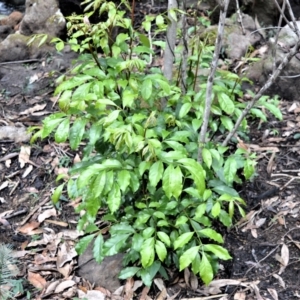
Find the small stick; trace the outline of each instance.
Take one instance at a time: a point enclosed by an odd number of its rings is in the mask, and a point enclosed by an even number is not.
[[[14,61],[4,62],[0,63],[0,65],[13,64],[23,63],[36,62],[41,62],[41,60],[39,59],[27,59],[29,60],[24,60]]]

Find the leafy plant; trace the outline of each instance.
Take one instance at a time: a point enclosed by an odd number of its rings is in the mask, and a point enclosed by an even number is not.
[[[17,266],[17,261],[14,257],[10,246],[1,243],[0,246],[0,298],[3,300],[10,299],[14,299],[15,296],[20,293],[23,293],[23,288],[21,280],[14,279],[19,274],[19,270]]]
[[[202,123],[206,85],[202,75],[197,72],[198,67],[208,68],[212,48],[203,42],[190,58],[189,85],[188,93],[183,93],[176,83],[168,82],[161,73],[161,69],[148,67],[154,52],[152,47],[163,43],[148,40],[148,36],[134,30],[130,19],[126,18],[123,10],[118,9],[114,3],[101,0],[89,1],[85,4],[107,17],[106,21],[91,25],[87,17],[73,16],[69,18],[70,43],[73,49],[81,54],[76,64],[69,74],[59,78],[55,94],[59,96],[59,112],[49,116],[44,120],[42,129],[36,132],[33,138],[45,138],[53,134],[57,143],[69,141],[71,149],[77,150],[84,141],[83,159],[70,170],[71,178],[57,187],[52,197],[54,204],[60,200],[65,187],[71,200],[81,196],[82,202],[76,209],[80,216],[77,229],[84,230],[86,234],[79,242],[76,248],[81,255],[90,243],[94,241],[94,256],[97,262],[101,262],[103,258],[121,252],[125,253],[124,266],[119,278],[124,279],[135,275],[141,277],[145,285],[150,285],[157,273],[164,277],[168,277],[167,267],[175,266],[179,271],[189,267],[194,274],[199,274],[205,283],[209,283],[218,269],[218,259],[227,260],[232,257],[222,245],[223,241],[222,235],[216,231],[216,224],[222,224],[227,227],[231,226],[237,212],[244,217],[243,202],[234,186],[253,177],[255,170],[255,155],[241,149],[223,147],[212,137],[231,131],[233,121],[241,114],[241,103],[235,99],[242,96],[239,77],[228,71],[220,71],[214,83],[214,99],[207,142],[202,149],[203,164],[197,161],[198,148],[198,131]],[[100,208],[103,214],[102,220],[108,223],[110,238],[103,240],[102,232],[95,224]],[[110,36],[115,26],[120,30],[112,42]],[[62,49],[64,42],[56,38],[58,50]],[[149,33],[151,22],[144,22],[145,31]],[[246,119],[239,130],[245,133],[247,126]],[[167,99],[167,107],[161,108],[161,99]]]

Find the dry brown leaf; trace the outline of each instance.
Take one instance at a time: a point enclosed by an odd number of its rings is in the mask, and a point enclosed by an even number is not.
[[[53,257],[46,256],[42,254],[36,254],[34,259],[34,263],[38,265],[41,265],[47,263],[47,262],[56,261],[57,259],[56,257],[52,258]]]
[[[246,298],[246,294],[243,292],[237,292],[236,294],[235,292],[234,299],[235,300],[245,300]]]
[[[184,279],[187,286],[190,287],[190,272],[188,268],[185,268],[184,271]]]
[[[256,228],[258,228],[262,226],[266,221],[266,218],[261,218],[256,221],[255,222]]]
[[[77,154],[76,154],[73,160],[74,165],[75,164],[81,162],[81,159],[79,155]]]
[[[107,296],[110,297],[111,296],[111,292],[103,287],[95,287],[94,290],[97,290],[101,292]]]
[[[10,225],[10,224],[7,220],[0,217],[0,223],[5,227],[9,227]]]
[[[7,181],[3,182],[0,186],[0,190],[5,189],[7,186],[8,188],[9,182],[10,181]]]
[[[278,295],[275,289],[267,288],[269,289],[267,289],[270,294],[273,298],[274,300],[278,300]]]
[[[33,170],[33,166],[31,165],[29,165],[26,169],[24,173],[22,174],[22,178],[26,178],[31,172]]]
[[[35,287],[39,289],[43,289],[46,285],[46,281],[39,273],[35,273],[28,271],[28,281]]]
[[[199,282],[198,281],[198,277],[192,273],[191,272],[190,279],[190,285],[193,290],[196,290],[198,287]]]
[[[156,299],[159,300],[165,300],[167,297],[167,292],[165,288],[159,293],[159,294]]]
[[[281,288],[282,286],[284,290],[286,287],[285,283],[282,278],[282,277],[276,274],[273,274],[273,277],[276,278],[281,286]]]
[[[64,290],[73,286],[76,284],[75,281],[71,280],[66,280],[62,282],[56,287],[55,292],[56,293],[60,293],[64,291]]]
[[[45,294],[48,294],[53,293],[53,292],[58,285],[59,285],[61,281],[60,280],[56,280],[56,281],[51,282],[49,285],[46,289]]]
[[[126,280],[126,283],[124,289],[125,293],[124,300],[131,300],[133,297],[134,292],[133,289],[134,283],[134,279],[131,277]]]
[[[288,264],[289,260],[289,251],[288,247],[284,244],[283,243],[281,250],[281,262],[282,266],[281,267],[278,274],[281,274],[285,269]]]
[[[41,224],[45,219],[51,218],[49,217],[56,216],[57,214],[57,212],[55,208],[50,209],[46,210],[38,216],[38,220]]]
[[[62,267],[65,263],[72,261],[72,259],[78,255],[73,245],[68,244],[70,243],[64,242],[60,247],[60,248],[57,255],[57,265],[58,267]]]
[[[84,291],[78,290],[78,293],[79,299],[94,300],[105,300],[106,296],[106,295],[99,291],[94,290],[88,291],[87,290],[87,293],[82,292]]]
[[[65,227],[67,227],[71,224],[61,221],[49,220],[45,220],[46,223],[54,224],[58,226]]]
[[[21,150],[20,151],[18,160],[19,160],[20,166],[22,169],[25,165],[29,160],[29,159],[31,152],[31,147],[29,146],[21,146]]]
[[[258,231],[254,228],[252,229],[251,230],[251,235],[255,238],[257,238],[258,237],[257,232]]]
[[[30,114],[30,115],[35,112],[38,111],[43,110],[46,106],[48,104],[44,103],[46,104],[39,105],[39,104],[34,106],[30,108],[25,110],[26,111],[21,112],[20,115],[26,115]]]
[[[150,289],[149,287],[145,286],[142,291],[142,293],[139,300],[148,300],[148,293]]]
[[[21,227],[17,229],[19,230],[18,231],[24,234],[26,234],[30,235],[34,229],[38,228],[40,224],[40,223],[36,221],[31,221],[33,222],[27,223]]]

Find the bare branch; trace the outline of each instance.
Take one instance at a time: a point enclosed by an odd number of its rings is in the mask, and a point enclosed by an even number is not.
[[[215,74],[218,64],[219,54],[221,49],[223,37],[225,22],[229,0],[221,0],[219,1],[221,9],[220,12],[220,17],[218,25],[218,31],[215,48],[213,56],[213,60],[212,60],[210,73],[207,81],[206,96],[205,107],[204,111],[203,122],[199,136],[198,162],[202,162],[202,149],[205,142],[208,124],[210,115],[212,100],[212,90]]]
[[[300,38],[297,43],[284,58],[283,60],[277,69],[273,73],[265,84],[255,96],[248,104],[246,108],[245,108],[240,116],[231,132],[230,132],[222,144],[222,146],[226,146],[230,140],[236,132],[245,116],[249,113],[250,110],[265,92],[275,81],[283,69],[289,62],[298,51],[300,46]]]
[[[236,122],[233,129],[231,131],[227,136],[221,145],[225,147],[236,132],[240,125],[242,121],[249,112],[254,105],[266,91],[275,81],[285,67],[299,50],[300,44],[300,32],[298,27],[290,5],[289,0],[285,0],[288,9],[292,20],[292,23],[288,21],[289,26],[294,30],[299,38],[295,46],[292,48],[290,50],[283,59],[281,63],[278,67],[272,74],[264,85],[254,97],[248,104]],[[276,0],[274,0],[283,17],[286,19],[283,11],[280,7]],[[276,47],[276,44],[273,46]]]

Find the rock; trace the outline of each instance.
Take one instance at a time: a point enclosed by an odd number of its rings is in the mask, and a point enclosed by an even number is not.
[[[33,58],[37,58],[41,57],[47,53],[55,51],[55,49],[47,43],[39,47],[39,41],[37,41],[28,47],[28,41],[32,38],[19,34],[10,34],[7,38],[0,43],[0,62],[4,62],[22,60]]]
[[[119,288],[121,284],[118,278],[118,275],[122,269],[122,261],[125,254],[118,254],[104,258],[101,264],[98,264],[93,258],[92,246],[90,245],[84,253],[79,257],[78,262],[79,267],[78,271],[78,275],[86,279],[90,282],[95,284],[97,286],[103,287],[107,289],[112,292]]]
[[[0,24],[2,25],[6,25],[12,27],[10,28],[15,28],[21,21],[23,17],[23,14],[21,12],[17,11],[13,11],[9,16],[0,20]]]
[[[226,57],[234,60],[239,59],[245,55],[250,47],[252,46],[254,47],[264,42],[263,38],[258,32],[254,32],[256,29],[255,22],[251,16],[242,13],[243,24],[244,28],[244,33],[237,19],[236,13],[231,18],[227,18],[225,22],[224,35],[223,48],[224,46],[224,53]],[[210,45],[215,43],[217,31],[217,25],[213,25],[206,29],[200,36],[204,41],[208,36]]]
[[[263,86],[268,79],[273,70],[274,62],[272,49],[276,47],[275,67],[278,67],[290,49],[296,44],[298,37],[290,27],[286,24],[279,33],[277,45],[274,44],[274,41],[270,41],[268,50],[261,60],[250,65],[245,76],[260,86]],[[277,94],[287,100],[294,100],[299,98],[300,94],[300,79],[299,75],[300,65],[300,55],[296,54],[289,63],[283,70],[275,82],[267,92],[272,95]],[[297,25],[300,31],[300,21],[297,21]]]
[[[19,29],[21,34],[26,35],[39,34],[47,34],[53,37],[60,37],[65,34],[66,26],[66,22],[59,8],[56,0],[26,0],[26,6],[25,15],[20,25]]]
[[[13,33],[13,30],[11,26],[5,25],[0,25],[0,42],[6,38],[9,34]]]

